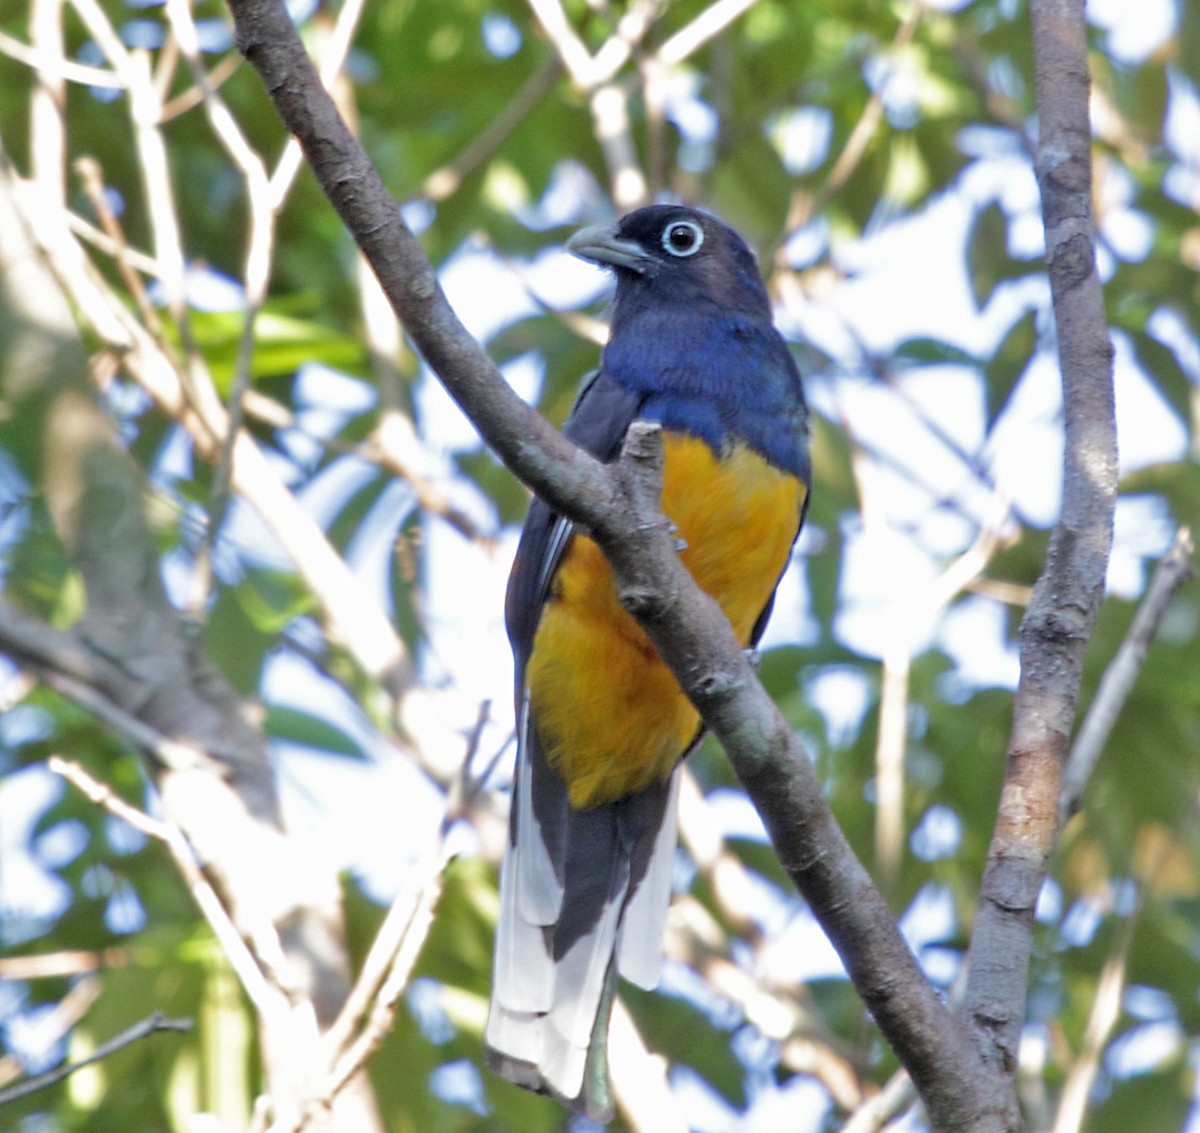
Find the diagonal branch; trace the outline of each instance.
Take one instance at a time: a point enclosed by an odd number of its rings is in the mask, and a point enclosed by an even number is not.
[[[169,1019],[160,1012],[155,1012],[99,1046],[90,1056],[73,1063],[66,1064],[0,1092],[0,1107],[64,1080],[76,1071],[110,1056],[119,1050],[141,1039],[160,1032],[187,1032],[193,1027],[192,1019]]]
[[[1135,683],[1148,651],[1171,601],[1180,586],[1196,575],[1191,561],[1192,545],[1189,531],[1185,526],[1177,531],[1171,548],[1156,569],[1128,632],[1102,679],[1074,742],[1064,771],[1059,803],[1059,821],[1064,822],[1080,808],[1084,791],[1115,723]]]

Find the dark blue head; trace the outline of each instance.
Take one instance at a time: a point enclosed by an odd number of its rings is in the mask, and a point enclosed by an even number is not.
[[[673,205],[654,205],[631,212],[615,224],[584,229],[569,239],[566,247],[580,257],[614,268],[618,283],[613,315],[614,334],[633,308],[662,302],[670,307],[700,313],[713,308],[771,321],[770,303],[753,255],[741,237],[720,219],[695,209]]]
[[[769,299],[752,253],[738,234],[716,217],[687,207],[670,205],[641,208],[612,225],[584,229],[569,240],[566,247],[577,255],[613,269],[618,279],[610,337],[602,358],[602,370],[640,398],[641,416],[706,439],[717,452],[733,439],[748,443],[778,466],[807,475],[807,417],[800,379],[789,349],[773,325]]]

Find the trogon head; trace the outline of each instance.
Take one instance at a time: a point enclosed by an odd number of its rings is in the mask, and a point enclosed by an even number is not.
[[[613,318],[614,328],[621,322],[624,306],[658,300],[676,305],[707,306],[771,321],[770,303],[752,252],[736,232],[718,218],[695,209],[674,205],[655,205],[633,211],[614,224],[585,228],[567,240],[566,249],[583,258],[614,269],[618,283]]]

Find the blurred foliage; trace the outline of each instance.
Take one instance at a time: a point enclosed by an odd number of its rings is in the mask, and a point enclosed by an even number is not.
[[[672,195],[718,210],[758,248],[816,404],[813,505],[803,549],[799,639],[765,653],[761,677],[811,746],[838,817],[864,861],[876,865],[874,779],[881,681],[878,655],[848,643],[842,619],[850,546],[864,534],[862,462],[898,473],[919,500],[913,515],[953,520],[956,538],[935,537],[920,518],[893,521],[894,531],[943,566],[976,535],[993,478],[988,457],[1019,396],[1052,373],[1053,339],[1029,192],[1034,78],[1024,2],[970,0],[952,11],[873,1],[759,0],[740,21],[672,68],[629,65],[619,75],[651,195]],[[1101,1058],[1087,1129],[1178,1130],[1189,1107],[1200,1026],[1200,829],[1195,812],[1200,776],[1200,611],[1195,587],[1178,597],[1054,862],[1038,921],[1023,1094],[1032,1128],[1048,1128],[1063,1083],[1085,1048],[1101,970],[1128,937],[1127,995]],[[68,1133],[189,1128],[192,1114],[213,1112],[227,1130],[244,1129],[261,1082],[252,1012],[165,853],[60,784],[40,795],[23,845],[53,906],[24,914],[0,893],[4,955],[91,953],[101,966],[0,986],[0,1038],[30,1072],[85,1053],[154,1009],[196,1018],[192,1033],[149,1040],[1,1113],[0,1127]],[[348,63],[358,130],[436,265],[485,251],[514,266],[513,289],[530,286],[535,258],[576,224],[604,214],[610,176],[587,96],[567,80],[529,9],[515,0],[371,0]],[[1107,300],[1119,354],[1119,408],[1135,382],[1148,383],[1186,442],[1126,477],[1123,502],[1136,505],[1117,533],[1144,571],[1162,546],[1147,530],[1197,522],[1200,500],[1193,436],[1200,333],[1200,219],[1194,131],[1200,75],[1200,5],[1181,4],[1167,41],[1138,56],[1093,27],[1098,217]],[[400,389],[384,385],[368,347],[353,250],[310,175],[301,173],[281,214],[270,296],[257,322],[252,381],[295,417],[291,426],[248,421],[298,494],[323,486],[320,520],[343,551],[370,537],[391,544],[381,599],[418,653],[430,645],[424,591],[434,570],[412,503],[378,533],[391,477],[375,464],[327,489],[369,433],[381,396],[416,414],[417,433],[452,464],[490,536],[520,519],[526,494],[479,446],[447,447],[425,427],[415,358],[399,360]],[[896,1066],[842,978],[790,983],[803,958],[765,959],[772,939],[805,916],[759,838],[735,837],[728,845],[768,896],[763,924],[735,924],[705,876],[691,887],[687,928],[668,989],[627,999],[649,1045],[709,1087],[715,1112],[745,1110],[795,1074],[830,1080],[787,1061],[787,1040],[803,1035],[838,1055],[868,1093]],[[899,914],[925,893],[949,910],[919,948],[935,979],[948,984],[967,938],[997,797],[1011,710],[1010,690],[959,673],[960,658],[939,639],[920,639],[910,665],[903,856],[889,897]],[[396,1133],[565,1129],[563,1111],[490,1075],[480,1061],[496,894],[494,868],[479,857],[454,864],[411,991],[370,1070],[385,1128]],[[961,246],[964,285],[994,331],[987,347],[923,326],[881,351],[800,340],[806,317],[829,311],[858,274],[853,248],[958,192],[973,212]],[[242,693],[254,697],[280,654],[297,655],[342,685],[373,721],[371,692],[309,619],[314,605],[293,571],[226,539],[204,638],[210,656]],[[62,626],[80,614],[80,590],[37,488],[41,467],[36,405],[6,403],[0,419],[5,594]],[[200,108],[191,107],[164,127],[188,261],[238,281],[248,221],[241,183]],[[139,762],[88,713],[39,687],[0,720],[0,786],[25,790],[51,752],[77,760],[138,806],[148,797]],[[107,400],[151,484],[164,562],[188,564],[212,477],[169,421],[120,380]],[[131,247],[153,246],[138,155],[125,99],[72,83],[65,110],[71,158],[96,157]],[[558,298],[538,291],[530,313],[499,328],[488,344],[498,361],[534,360],[545,414],[560,423],[597,349],[562,318]],[[939,444],[936,413],[912,413],[912,390],[946,372],[977,391],[985,429],[950,481],[923,482],[923,453]],[[1047,539],[1044,524],[1019,522],[977,592],[956,596],[951,612],[1001,608],[1003,646],[1013,648],[1021,608],[990,597],[1001,582],[1009,599],[1036,579]],[[271,704],[263,725],[271,738],[354,761],[371,758],[336,714]],[[0,52],[0,139],[20,169],[30,168],[32,70]],[[286,140],[255,74],[243,64],[219,88],[250,141],[273,161]],[[223,391],[232,379],[242,322],[239,312],[195,310],[190,329]],[[895,399],[895,445],[884,448],[857,434],[842,391],[862,387]],[[1129,626],[1136,599],[1110,598],[1089,649],[1084,706]],[[731,960],[791,1014],[775,1027],[709,978],[714,960]],[[163,11],[157,6],[103,0],[113,24],[162,63]],[[297,372],[318,363],[354,385],[357,407],[312,420],[321,405]],[[352,955],[359,963],[384,910],[350,878],[344,894]],[[570,0],[566,12],[592,51],[604,44],[627,5]],[[29,1026],[83,984],[97,995],[57,1042],[35,1043]],[[707,8],[704,0],[667,3],[635,58],[644,63]],[[220,4],[198,0],[194,12],[212,35],[211,68],[233,52]],[[724,757],[709,743],[692,762],[706,792],[733,785]],[[67,54],[96,65],[97,45],[68,5]],[[541,80],[545,88],[500,137],[487,137],[498,116]],[[0,4],[0,32],[26,40],[28,6]],[[429,202],[431,176],[466,157],[455,191]],[[319,11],[302,25],[310,45],[328,34],[333,13]],[[109,283],[130,300],[111,257],[95,256]],[[70,207],[91,221],[93,209],[73,177]],[[166,72],[172,97],[191,85],[183,66]],[[831,1101],[826,1128],[845,1116]]]

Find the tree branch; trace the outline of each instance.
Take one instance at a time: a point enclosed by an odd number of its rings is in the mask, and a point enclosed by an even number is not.
[[[1157,567],[1126,636],[1102,678],[1074,742],[1064,772],[1059,801],[1059,822],[1064,822],[1080,809],[1083,792],[1094,770],[1114,725],[1130,694],[1169,604],[1181,585],[1196,575],[1191,561],[1192,545],[1189,530],[1185,527],[1177,530],[1172,546]]]
[[[1117,486],[1116,434],[1112,377],[1112,358],[1100,281],[1095,271],[1091,197],[1091,160],[1088,100],[1087,31],[1082,0],[1031,0],[1040,131],[1036,159],[1063,385],[1065,438],[1062,512],[1021,630],[1021,671],[997,821],[987,860],[971,947],[966,1012],[973,1024],[991,1040],[987,1055],[1005,1074],[1014,1075],[1024,1015],[1034,908],[1057,832],[1060,781],[1078,701],[1084,654],[1103,593]]]
[[[160,1032],[187,1032],[193,1027],[192,1019],[169,1019],[160,1012],[156,1012],[127,1029],[98,1047],[92,1055],[73,1063],[66,1064],[0,1092],[0,1107],[40,1090],[58,1083],[78,1070],[108,1057],[119,1050],[141,1039]]]
[[[298,138],[323,188],[374,269],[386,294],[428,362],[497,454],[550,505],[594,534],[613,566],[623,602],[643,623],[653,642],[730,756],[738,775],[763,815],[780,858],[837,947],[863,999],[911,1072],[937,1128],[1002,1129],[1009,1104],[1008,1086],[989,1073],[962,1029],[924,977],[896,929],[889,911],[834,822],[807,754],[755,677],[720,608],[696,588],[674,550],[659,508],[662,439],[654,426],[632,428],[621,461],[606,467],[578,451],[514,394],[451,310],[428,263],[379,177],[323,91],[283,4],[275,0],[231,0],[239,46],[260,74],[281,118]]]

